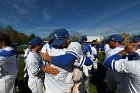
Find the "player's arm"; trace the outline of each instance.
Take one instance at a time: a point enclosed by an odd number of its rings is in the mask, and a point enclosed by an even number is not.
[[[44,61],[41,61],[40,65],[41,71],[42,71],[49,74],[53,75],[57,75],[60,71],[56,68],[50,66],[50,63],[49,63],[46,65]]]
[[[43,56],[41,56],[43,60],[47,61],[48,62],[57,66],[65,66],[70,65],[74,63],[76,59],[80,60],[80,63],[78,60],[77,64],[74,65],[78,65],[80,68],[83,64],[87,65],[87,66],[92,64],[92,61],[89,57],[83,56],[79,58],[76,56],[77,55],[72,52],[68,51],[65,55],[55,56],[50,56],[43,53],[40,54]]]
[[[46,65],[41,67],[41,70],[46,73],[53,75],[57,75],[60,71],[56,68],[51,67],[50,64],[48,64]]]
[[[65,55],[55,56],[50,56],[46,53],[41,53],[41,58],[46,61],[57,66],[65,66],[69,65],[73,63],[76,58],[77,60],[77,57],[75,53],[71,51],[68,51]]]
[[[46,52],[41,52],[41,56],[42,60],[44,60],[48,62],[57,66],[65,66],[69,65],[73,63],[75,59],[79,59],[79,58],[76,52],[75,53],[76,49],[75,50],[74,52],[72,49],[74,45],[75,44],[70,44],[68,50],[67,51],[64,55],[56,56],[49,56],[48,51],[47,53],[47,49]]]
[[[82,65],[91,66],[93,64],[93,60],[91,58],[84,55],[83,54],[80,58],[80,60],[76,60],[74,64],[76,66],[80,68],[84,66]]]
[[[114,71],[116,66],[117,67],[116,65],[120,63],[121,65],[124,61],[125,63],[125,60],[119,60],[121,59],[128,53],[132,52],[132,50],[133,52],[136,47],[136,44],[132,44],[134,43],[130,44],[129,45],[125,47],[125,49],[114,55],[105,60],[104,66],[105,65],[107,67],[113,69]],[[132,57],[132,56],[130,57],[135,58],[137,57]],[[120,67],[120,65],[117,66]],[[133,60],[133,59],[132,58],[132,60]]]
[[[68,50],[67,50],[65,55],[55,56],[51,56],[51,57],[47,54],[49,53],[41,53],[41,55],[42,59],[46,61],[51,62],[51,64],[53,64],[57,66],[65,66],[70,65],[74,63],[76,59],[81,61],[80,62],[81,64],[85,64],[83,63],[88,64],[90,60],[91,64],[92,62],[88,57],[84,56],[81,58],[81,54],[80,54],[82,50],[81,47],[82,46],[78,44],[80,43],[74,42],[70,45],[69,44]],[[86,61],[87,63],[85,63]]]

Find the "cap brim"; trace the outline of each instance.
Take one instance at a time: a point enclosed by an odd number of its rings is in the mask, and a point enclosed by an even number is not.
[[[62,39],[64,40],[54,40],[51,44],[51,46],[59,46],[64,44],[66,40],[67,39]]]

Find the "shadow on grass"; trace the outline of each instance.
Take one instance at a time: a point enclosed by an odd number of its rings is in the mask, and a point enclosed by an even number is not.
[[[16,93],[32,93],[28,86],[27,82],[24,82],[24,80],[17,81],[19,80],[17,78],[16,82],[15,87],[16,85]]]
[[[107,84],[104,83],[104,79],[106,75],[106,68],[100,63],[98,63],[98,71],[94,71],[93,68],[91,72],[90,83],[94,85],[95,85],[98,92],[96,93],[103,93],[105,90],[105,85]]]

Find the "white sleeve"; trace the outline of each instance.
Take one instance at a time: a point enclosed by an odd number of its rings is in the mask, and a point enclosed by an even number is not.
[[[126,59],[121,59],[117,61],[115,61],[115,68],[114,68],[117,72],[126,73],[135,73],[136,72],[135,69],[137,65],[138,62],[134,60],[135,61],[129,61]]]

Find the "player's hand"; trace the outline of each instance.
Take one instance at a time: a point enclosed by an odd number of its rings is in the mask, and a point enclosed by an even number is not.
[[[46,53],[44,53],[40,52],[40,53],[42,60],[44,60],[48,62],[51,62],[51,55],[50,57],[46,48]]]
[[[127,45],[124,49],[125,50],[120,51],[118,54],[121,56],[127,55],[126,54],[136,50],[137,44],[135,43],[131,43]]]
[[[56,68],[51,67],[49,63],[48,65],[47,65],[43,67],[42,66],[42,70],[46,73],[56,76],[58,74],[59,74],[60,71]]]
[[[136,50],[137,44],[138,43],[131,43],[127,45],[124,50],[128,53]]]

